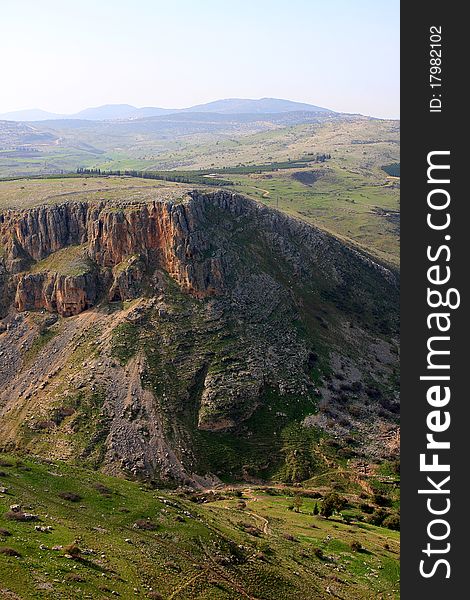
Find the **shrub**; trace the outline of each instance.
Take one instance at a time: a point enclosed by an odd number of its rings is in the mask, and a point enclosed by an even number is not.
[[[70,556],[75,559],[78,559],[81,555],[81,549],[75,544],[71,544],[63,547],[64,554],[65,554]]]
[[[361,543],[357,541],[353,541],[351,544],[351,549],[356,552],[359,552],[363,550]]]
[[[85,578],[80,575],[76,573],[68,573],[65,577],[66,580],[76,582],[84,582],[85,580]]]
[[[374,513],[370,515],[367,521],[371,524],[378,526],[382,525],[382,524],[384,520],[389,514],[388,512],[383,509],[379,509],[374,512]]]
[[[287,540],[292,542],[296,542],[298,541],[293,535],[288,533],[284,533],[283,536],[283,538]]]
[[[333,438],[327,438],[323,443],[328,447],[336,449],[340,447],[340,443],[336,440]]]
[[[20,557],[21,555],[19,552],[14,549],[10,547],[0,547],[0,554],[3,555],[14,557]]]
[[[74,414],[76,410],[71,407],[61,407],[54,410],[51,416],[51,421],[57,426],[59,426],[65,418]]]
[[[256,537],[259,537],[262,533],[260,529],[259,529],[255,526],[249,523],[241,522],[238,523],[239,526],[244,532]]]
[[[377,387],[371,385],[366,388],[366,393],[371,399],[376,400],[380,398],[381,398],[382,394],[381,390]]]
[[[112,490],[110,489],[106,486],[99,482],[95,482],[97,483],[93,483],[93,488],[97,491],[102,495],[106,497],[110,497],[112,494]]]
[[[301,495],[300,494],[296,494],[293,499],[293,503],[294,507],[296,513],[300,512],[300,509],[303,503],[303,499]]]
[[[348,412],[354,417],[359,417],[362,415],[363,411],[362,407],[360,405],[356,404],[350,404],[352,405],[348,406]]]
[[[383,507],[391,505],[391,501],[388,497],[378,493],[375,493],[373,497],[373,501],[379,506]]]
[[[7,529],[1,528],[0,529],[0,536],[5,537],[11,536],[12,535]]]
[[[59,493],[58,496],[63,499],[72,502],[77,502],[81,500],[82,498],[80,495],[73,492],[69,492],[65,491]]]
[[[359,506],[360,510],[365,513],[368,514],[372,514],[374,510],[374,508],[370,505],[366,503],[361,503]]]
[[[9,512],[5,513],[4,517],[9,520],[22,522],[33,521],[38,520],[38,516],[27,513],[22,512],[24,511],[7,511]]]
[[[153,531],[157,529],[158,525],[153,522],[149,519],[139,519],[134,523],[134,527],[138,529],[150,531]]]
[[[319,514],[319,510],[317,502],[315,502],[313,510],[313,515],[317,515]]]
[[[315,547],[313,550],[314,555],[321,560],[324,558],[324,554],[322,549],[318,547]]]
[[[34,428],[37,430],[48,430],[52,429],[56,427],[56,423],[52,420],[43,420],[35,423]]]
[[[361,382],[360,381],[356,381],[352,383],[351,386],[352,391],[357,393],[361,391],[363,387]]]
[[[260,542],[258,547],[260,552],[261,552],[266,555],[272,555],[274,554],[274,550],[273,549],[268,542],[262,542],[264,541]]]
[[[399,531],[400,529],[400,518],[397,514],[393,514],[388,516],[383,520],[382,525],[382,526],[390,529],[393,530]]]
[[[151,591],[153,592],[149,592],[148,597],[149,599],[154,600],[163,600],[163,596],[157,592]]]

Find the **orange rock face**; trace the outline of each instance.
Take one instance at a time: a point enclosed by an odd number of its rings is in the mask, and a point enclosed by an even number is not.
[[[87,274],[74,277],[61,275],[52,272],[44,273],[21,274],[18,278],[15,297],[15,309],[20,312],[25,310],[42,309],[57,313],[63,316],[70,316],[75,315],[92,306],[96,302],[98,283],[96,274]]]
[[[184,290],[198,297],[216,294],[223,289],[223,268],[220,259],[205,256],[209,244],[200,229],[202,213],[196,202],[190,200],[183,203],[161,202],[123,207],[79,202],[39,207],[23,212],[9,211],[0,217],[0,240],[6,250],[5,263],[7,271],[16,275],[15,305],[18,311],[43,308],[66,316],[76,314],[93,305],[97,301],[99,284],[93,273],[77,276],[67,276],[52,272],[27,272],[31,265],[66,247],[86,244],[88,257],[101,269],[101,278],[107,283],[111,269],[131,257],[139,256],[147,265],[166,271]],[[118,293],[122,296],[122,288],[123,278],[121,273],[120,282],[111,283],[112,295]]]

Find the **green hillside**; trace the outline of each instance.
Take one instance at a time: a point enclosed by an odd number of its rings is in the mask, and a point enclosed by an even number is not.
[[[398,532],[366,523],[370,516],[359,508],[373,509],[374,497],[366,493],[341,493],[348,507],[328,519],[312,514],[316,504],[321,510],[323,497],[329,493],[324,481],[320,487],[298,488],[260,488],[256,486],[220,489],[214,492],[162,491],[134,482],[113,478],[60,463],[0,455],[0,597],[5,598],[52,598],[71,599],[92,598],[215,599],[249,599],[277,600],[281,598],[303,600],[337,597],[351,599],[398,598]],[[28,521],[27,513],[36,517]]]

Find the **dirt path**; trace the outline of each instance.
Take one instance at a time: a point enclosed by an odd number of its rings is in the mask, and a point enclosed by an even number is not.
[[[265,189],[253,186],[247,186],[254,190],[262,192],[262,198],[268,198],[270,195],[270,191]]]
[[[269,527],[269,520],[261,515],[255,512],[250,510],[251,511],[244,511],[244,514],[247,514],[258,520],[262,522],[262,530],[265,535],[270,535],[272,534]],[[255,502],[259,499],[252,494],[251,490],[245,490],[246,495],[251,494],[249,501]],[[221,506],[217,507],[223,509],[232,511],[233,509],[232,507]]]
[[[250,511],[250,512],[247,513],[263,522],[263,528],[262,530],[264,534],[269,535],[271,533],[269,529],[269,523],[268,519],[256,513]]]
[[[263,523],[263,530],[262,528],[263,533],[267,535],[271,535],[271,532],[269,528],[269,520],[261,515],[253,511],[246,512]],[[249,496],[249,500],[252,502],[257,502],[258,499],[253,493],[250,489],[245,490],[245,494]]]

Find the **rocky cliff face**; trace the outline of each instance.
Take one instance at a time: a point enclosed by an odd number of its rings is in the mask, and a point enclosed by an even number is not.
[[[71,203],[40,207],[24,212],[9,211],[0,218],[0,240],[4,248],[6,269],[12,273],[20,273],[33,263],[39,261],[66,247],[86,244],[88,257],[101,268],[112,268],[137,255],[147,264],[165,271],[184,289],[199,297],[220,293],[224,290],[226,276],[233,265],[227,265],[224,257],[229,249],[221,247],[211,235],[214,225],[211,220],[214,216],[221,222],[222,230],[215,232],[222,242],[228,240],[232,225],[228,219],[235,219],[241,222],[255,221],[263,231],[263,243],[280,252],[291,265],[294,274],[308,273],[309,266],[315,265],[330,279],[332,287],[342,285],[349,277],[350,267],[375,271],[393,287],[395,277],[389,271],[316,229],[272,211],[240,196],[221,192],[208,196],[195,194],[185,202],[176,204],[169,202],[155,202],[151,205],[129,206],[125,209],[104,204]],[[93,277],[83,277],[75,282],[64,278],[31,277],[27,274],[17,277],[19,302],[18,309],[23,311],[27,306],[55,311],[64,304],[64,300],[50,301],[51,289],[56,289],[61,299],[65,288],[71,293],[76,289],[82,298],[70,303],[76,305],[75,314],[92,305],[97,298]],[[301,256],[295,240],[312,250],[307,257]],[[116,281],[114,289],[123,289]],[[26,297],[29,293],[33,299],[30,303]],[[34,290],[35,285],[47,291]]]
[[[282,458],[281,440],[292,423],[309,422],[337,436],[360,430],[365,453],[368,433],[381,422],[386,429],[395,423],[397,358],[393,339],[398,327],[397,275],[323,232],[244,198],[227,192],[193,193],[178,202],[156,201],[149,204],[126,204],[73,202],[22,211],[9,211],[0,216],[0,289],[3,300],[0,370],[6,384],[0,392],[0,432],[8,445],[46,448],[51,456],[80,457],[109,470],[178,481],[211,481],[215,476],[269,473]],[[41,311],[60,315],[53,320]]]
[[[78,314],[94,305],[98,296],[99,279],[97,272],[91,272],[75,276],[67,276],[52,272],[41,272],[39,273],[27,273],[18,277],[15,295],[15,306],[18,311],[45,309],[50,312],[59,314],[66,317]]]
[[[184,288],[198,296],[216,293],[222,286],[221,262],[216,258],[201,260],[209,245],[209,241],[202,231],[203,220],[196,201],[186,203],[174,204],[167,202],[155,202],[151,205],[130,206],[125,210],[103,204],[91,205],[82,202],[40,207],[23,213],[8,211],[2,218],[0,226],[0,238],[5,251],[5,261],[8,269],[13,273],[24,271],[33,261],[41,261],[51,254],[69,246],[87,244],[88,257],[100,267],[113,267],[138,254],[148,263],[165,270]],[[49,309],[52,304],[48,303],[44,308]]]

